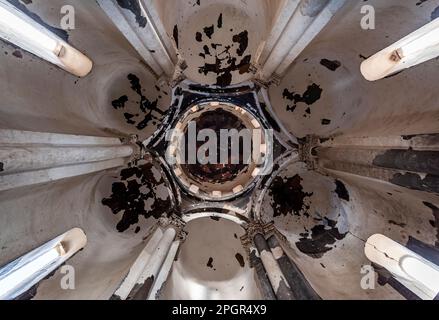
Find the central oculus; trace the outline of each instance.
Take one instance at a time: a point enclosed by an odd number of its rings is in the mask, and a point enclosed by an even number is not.
[[[186,111],[167,136],[169,143],[167,153],[167,162],[172,165],[174,174],[182,187],[190,193],[202,198],[216,200],[227,199],[242,193],[249,187],[259,174],[264,164],[266,149],[266,133],[261,124],[250,112],[234,104],[222,102],[208,102],[195,105]]]

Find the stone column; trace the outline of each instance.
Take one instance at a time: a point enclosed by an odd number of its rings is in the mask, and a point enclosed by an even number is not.
[[[0,191],[8,190],[20,187],[32,185],[95,172],[125,165],[135,150],[133,146],[125,145],[117,138],[98,137],[35,132],[8,130],[0,130]]]

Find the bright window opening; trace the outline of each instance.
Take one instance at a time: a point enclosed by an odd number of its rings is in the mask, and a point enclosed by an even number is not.
[[[34,21],[15,7],[4,0],[0,0],[0,38],[1,38],[56,65],[78,77],[84,77],[91,71],[93,63],[89,58],[52,33],[48,30]]]
[[[403,70],[435,58],[439,56],[439,17],[431,22],[402,39],[364,61],[361,66],[361,71],[364,77],[370,81],[375,81],[396,73]]]
[[[418,296],[425,300],[432,300],[439,294],[439,266],[425,259],[419,255],[389,238],[379,234],[369,237],[365,246],[365,254],[370,261],[383,267],[389,271],[397,281],[409,289]]]
[[[8,300],[16,298],[27,291],[34,285],[40,281],[57,268],[74,254],[85,246],[87,241],[84,233],[81,229],[75,228],[63,234],[6,265],[0,269],[0,300]]]

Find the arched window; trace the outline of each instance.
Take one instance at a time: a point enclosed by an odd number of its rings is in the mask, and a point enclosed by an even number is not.
[[[24,293],[52,272],[81,249],[85,247],[87,240],[85,233],[80,228],[74,228],[39,247],[33,250],[21,257],[0,268],[0,300],[9,300],[17,297]]]
[[[425,259],[419,255],[389,238],[380,234],[375,234],[368,239],[365,248],[365,254],[370,261],[387,269],[397,281],[409,289],[419,297],[425,300],[433,300],[439,294],[439,266]]]
[[[93,63],[90,59],[41,25],[40,25],[15,7],[4,0],[0,0],[0,38],[5,40],[54,64],[78,77],[84,77],[91,71]]]
[[[431,22],[402,39],[381,51],[364,61],[361,65],[361,72],[366,79],[370,81],[375,81],[386,77],[439,56],[439,17]]]

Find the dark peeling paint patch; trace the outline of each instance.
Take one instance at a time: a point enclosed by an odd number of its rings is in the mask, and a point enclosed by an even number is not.
[[[133,289],[134,290],[131,291],[136,293],[132,296],[127,296],[129,297],[125,300],[146,300],[148,297],[148,295],[153,284],[155,279],[154,275],[151,275],[145,280],[143,284],[136,284]]]
[[[423,4],[423,3],[429,1],[427,0],[419,0],[416,4],[416,6],[419,6]]]
[[[288,104],[287,108],[287,112],[288,111],[294,112],[295,111],[297,106],[296,105],[290,106]]]
[[[303,253],[313,258],[317,259],[323,257],[324,254],[333,249],[332,245],[338,241],[344,239],[348,233],[343,234],[339,232],[338,228],[336,226],[336,222],[329,219],[325,218],[324,223],[325,224],[317,225],[311,229],[311,235],[308,233],[301,234],[302,238],[296,243],[297,248]]]
[[[322,125],[330,125],[331,124],[331,120],[327,119],[322,119],[321,122]]]
[[[213,269],[213,259],[211,256],[208,260],[207,264],[205,265],[208,267],[212,269]]]
[[[336,71],[341,65],[341,63],[339,61],[335,60],[322,59],[320,62],[321,65],[326,67],[327,68],[332,71]]]
[[[4,171],[4,165],[1,161],[0,164],[0,172]]]
[[[210,216],[211,219],[215,221],[220,221],[221,218],[217,216]]]
[[[240,253],[236,253],[235,257],[241,267],[244,267],[245,266],[245,262],[243,257]]]
[[[22,3],[18,0],[9,0],[7,1],[24,13],[36,22],[44,27],[65,41],[68,42],[69,36],[66,30],[59,28],[54,27],[48,24],[44,21],[36,14],[32,12],[27,8],[25,4]]]
[[[233,42],[238,43],[239,45],[239,47],[236,52],[237,52],[238,55],[241,56],[244,54],[248,47],[248,31],[246,30],[234,36],[233,37]]]
[[[196,32],[195,37],[198,43],[205,41],[202,52],[199,52],[198,55],[205,60],[203,65],[198,68],[198,72],[206,76],[210,73],[216,74],[216,81],[215,85],[222,87],[226,87],[232,84],[233,80],[233,72],[239,72],[239,74],[244,74],[250,72],[251,55],[245,53],[248,48],[248,31],[245,30],[238,34],[232,35],[229,42],[217,43],[209,41],[215,33],[215,26],[219,30],[224,26],[223,15],[221,12],[215,25],[206,26],[200,31]],[[214,52],[205,50],[211,47]],[[207,36],[203,39],[203,33]]]
[[[238,237],[236,233],[234,233],[234,238],[237,239],[238,239]]]
[[[207,55],[211,55],[209,47],[206,45],[203,46],[204,54]]]
[[[139,233],[141,228],[138,226],[137,226],[134,232],[135,234]]]
[[[124,112],[124,117],[127,123],[131,125],[135,125],[138,130],[142,130],[147,127],[151,121],[154,125],[156,121],[161,121],[166,113],[158,108],[158,99],[151,101],[143,95],[143,89],[140,80],[137,76],[133,74],[129,74],[128,79],[130,83],[131,89],[140,97],[139,104],[139,110],[135,113]],[[112,105],[114,109],[124,109],[128,101],[128,97],[125,94],[117,99],[112,101]],[[139,117],[144,117],[139,119],[139,121],[136,119]]]
[[[232,72],[239,72],[239,74],[249,73],[251,61],[251,55],[245,53],[248,48],[248,31],[245,30],[238,34],[232,35],[229,42],[217,43],[209,41],[215,33],[215,26],[219,29],[223,27],[223,16],[221,12],[215,25],[206,26],[200,31],[196,32],[195,37],[196,41],[201,43],[204,41],[203,51],[198,53],[199,56],[205,60],[203,65],[199,67],[198,72],[206,76],[210,73],[216,74],[216,81],[215,85],[222,87],[226,87],[232,84],[233,78]],[[204,38],[202,32],[207,36]],[[213,48],[213,52],[208,49]]]
[[[212,39],[212,35],[214,34],[214,25],[210,25],[212,26],[204,27],[203,30],[204,32],[209,39]]]
[[[23,55],[21,51],[17,50],[15,50],[12,54],[14,57],[22,59],[23,57]]]
[[[124,108],[126,103],[127,101],[128,103],[128,97],[125,95],[124,95],[119,98],[115,100],[112,101],[112,105],[114,109]]]
[[[292,111],[293,113],[296,108],[298,103],[304,103],[308,105],[309,106],[313,104],[319,100],[321,98],[322,90],[318,84],[312,83],[306,90],[303,95],[293,92],[291,92],[286,88],[284,89],[283,94],[283,98],[293,102],[294,104],[292,107],[288,105],[287,107],[287,111]]]
[[[202,42],[202,33],[200,32],[196,32],[196,34],[195,38],[197,42]]]
[[[179,32],[178,27],[176,24],[173,29],[173,36],[177,49],[179,49]]]
[[[132,119],[136,116],[134,114],[126,113],[124,113],[124,118],[125,118],[127,123],[130,124],[134,125],[137,123]]]
[[[405,228],[407,225],[404,223],[399,223],[393,220],[389,220],[388,222],[389,224],[398,226],[402,228]]]
[[[435,133],[436,134],[419,134],[407,135],[403,135],[401,136],[403,140],[409,141],[410,140],[418,137],[422,139],[428,139],[429,142],[431,138],[433,141],[434,142],[439,141],[439,134]]]
[[[223,17],[222,13],[221,13],[218,18],[217,22],[217,26],[219,29],[222,28],[223,24]]]
[[[435,19],[439,18],[439,5],[431,14],[431,20],[435,20]]]
[[[177,87],[175,90],[175,95],[177,96],[181,96],[183,93],[183,89],[181,87]]]
[[[350,201],[350,198],[349,193],[346,187],[341,181],[337,180],[335,180],[336,187],[335,192],[337,194],[339,198],[343,200]]]
[[[408,141],[412,139],[418,135],[404,135],[402,136],[401,136],[403,140]]]
[[[194,6],[198,6],[196,5],[200,6],[201,4],[201,0],[197,0],[193,5]]]
[[[394,149],[390,149],[376,156],[373,161],[373,165],[381,167],[403,170],[433,174],[439,173],[439,151],[423,151],[408,149],[409,150]]]
[[[275,217],[283,215],[285,216],[293,213],[299,217],[303,212],[306,216],[310,206],[305,204],[305,198],[313,196],[313,193],[305,193],[301,184],[302,178],[298,175],[294,175],[296,176],[284,179],[281,177],[276,177],[273,181],[269,191],[272,198],[272,205],[274,213],[273,216]]]
[[[404,173],[406,174],[396,173],[390,180],[390,182],[396,185],[400,186],[414,190],[425,191],[431,193],[439,193],[439,177],[433,175],[427,174],[423,179],[419,174],[413,173]]]
[[[143,16],[139,1],[137,0],[117,0],[118,5],[122,8],[125,9],[130,10],[135,16],[137,24],[142,28],[146,27],[147,23],[147,19]]]
[[[217,74],[217,81],[216,85],[223,87],[229,86],[232,81],[232,76],[231,72],[237,71],[241,74],[247,73],[249,71],[251,59],[251,55],[246,56],[237,64],[237,60],[235,57],[231,57],[224,59],[219,59],[221,58],[216,57],[216,62],[213,64],[206,63],[205,65],[199,68],[199,73],[203,73],[205,76],[209,73],[213,73]],[[228,62],[229,66],[227,67],[222,67],[222,64],[225,59]]]
[[[320,143],[324,143],[328,141],[333,140],[333,138],[320,138],[319,141]]]
[[[439,208],[435,205],[431,203],[427,202],[423,202],[424,205],[432,210],[433,215],[435,219],[436,220],[431,220],[430,222],[433,227],[436,228],[437,232],[436,239],[437,237],[436,246],[437,247],[439,247]]]
[[[125,232],[130,226],[139,223],[139,215],[148,218],[153,217],[157,219],[168,212],[170,210],[171,204],[169,196],[165,201],[157,195],[157,187],[165,182],[161,176],[158,181],[152,172],[153,165],[149,163],[142,165],[125,168],[120,173],[120,181],[112,184],[112,193],[110,197],[102,199],[102,204],[110,208],[113,214],[123,213],[122,217],[116,227],[119,232]],[[150,209],[145,208],[145,203],[150,199],[154,199]]]

